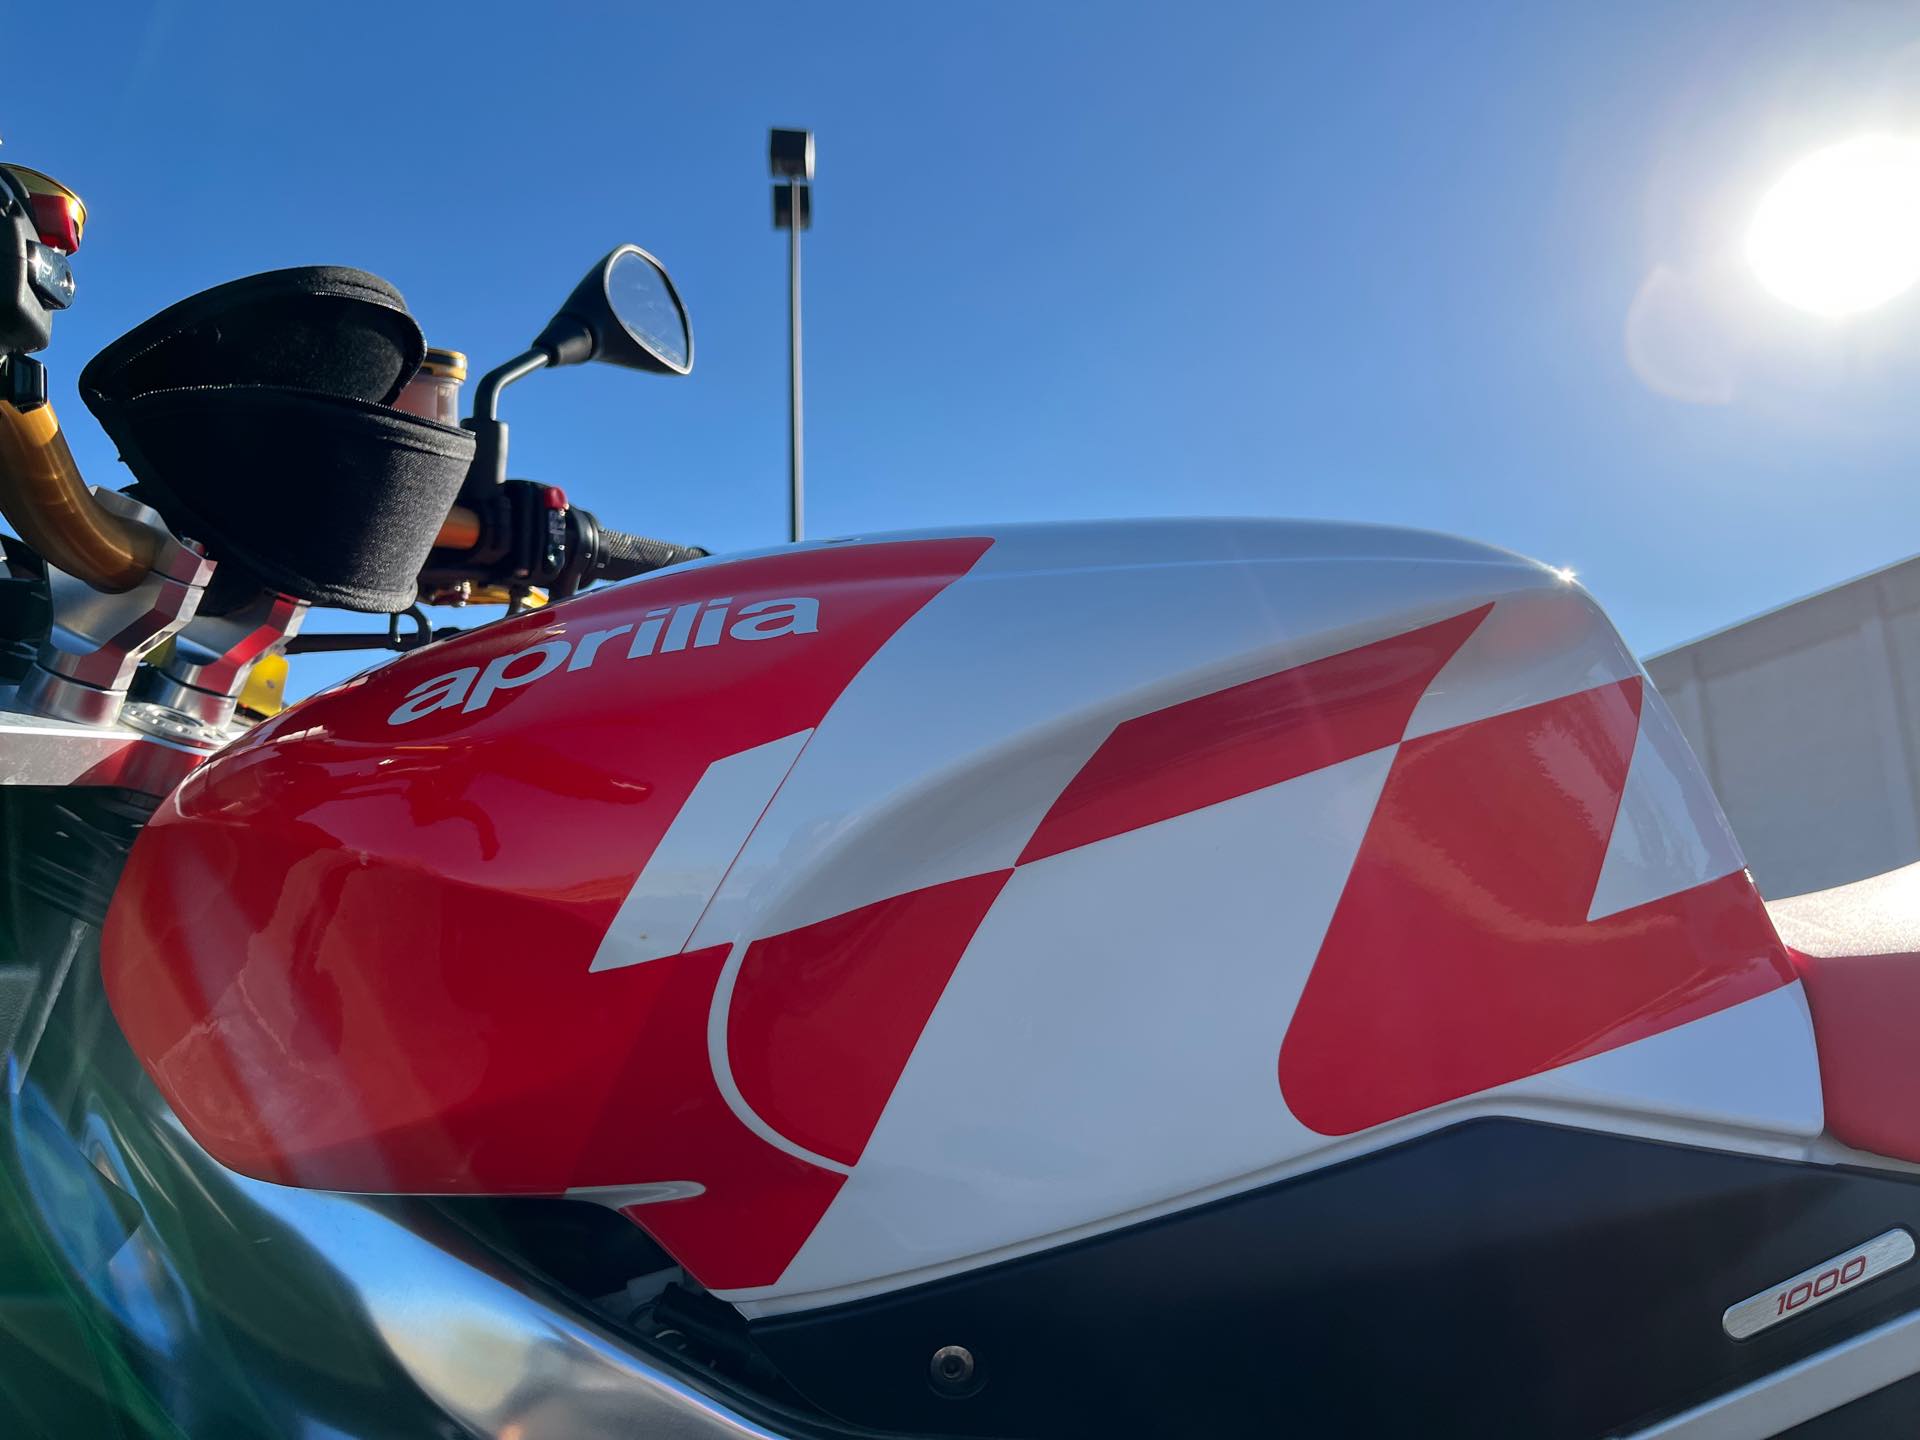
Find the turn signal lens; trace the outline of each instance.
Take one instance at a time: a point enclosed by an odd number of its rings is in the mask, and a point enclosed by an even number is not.
[[[78,202],[71,198],[44,194],[34,194],[30,197],[36,230],[42,243],[70,255],[79,248],[82,227],[81,212]]]
[[[70,255],[79,248],[86,221],[86,206],[75,193],[43,173],[23,166],[9,164],[5,167],[28,193],[35,225],[41,243]]]

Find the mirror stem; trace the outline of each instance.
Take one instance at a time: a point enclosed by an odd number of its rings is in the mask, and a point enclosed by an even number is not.
[[[474,388],[474,421],[497,422],[499,392],[506,386],[548,365],[552,357],[543,349],[533,347],[485,374]]]
[[[544,350],[533,348],[486,373],[474,389],[474,413],[462,424],[476,435],[475,455],[460,492],[460,502],[471,505],[479,503],[505,481],[507,461],[507,426],[498,419],[499,394],[508,385],[548,365],[551,358]]]

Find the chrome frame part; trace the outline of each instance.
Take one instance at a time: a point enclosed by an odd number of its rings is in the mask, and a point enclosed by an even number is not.
[[[61,252],[41,243],[29,241],[27,245],[28,278],[35,295],[49,310],[63,310],[70,307],[76,292],[75,280],[67,257]]]
[[[671,1372],[658,1360],[540,1287],[444,1219],[423,1213],[418,1203],[294,1190],[235,1177],[234,1193],[302,1234],[342,1288],[358,1297],[369,1321],[403,1371],[449,1416],[478,1435],[560,1440],[631,1437],[665,1440],[784,1440],[793,1433],[770,1430]]]
[[[96,726],[23,712],[7,689],[0,687],[0,786],[60,787],[110,783],[161,795],[206,757],[206,750],[143,734],[119,725]]]
[[[250,1179],[221,1167],[183,1130],[114,1035],[82,1063],[81,1106],[62,1118],[52,1102],[75,1055],[39,1053],[30,1073],[17,1053],[8,1066],[13,1157],[50,1243],[131,1373],[188,1433],[235,1398],[222,1389],[244,1384],[272,1433],[336,1434],[347,1412],[376,1403],[382,1432],[436,1433],[444,1421],[471,1435],[532,1440],[795,1440],[846,1434],[817,1422],[758,1416],[722,1397],[687,1365],[618,1332],[588,1307],[512,1263],[427,1200],[309,1191]],[[267,1337],[278,1360],[239,1379],[219,1365],[240,1337]],[[285,1347],[324,1313],[334,1329],[309,1361]],[[69,987],[63,1004],[84,1011],[94,998]],[[330,1372],[346,1354],[360,1357],[351,1376]],[[126,1228],[120,1242],[106,1222],[115,1213]],[[82,992],[97,984],[75,967]]]
[[[117,721],[130,684],[143,657],[192,619],[214,567],[198,545],[171,537],[156,511],[124,495],[96,489],[93,496],[103,511],[146,524],[163,535],[152,571],[140,584],[125,592],[110,595],[49,564],[48,578],[53,617],[51,631],[17,696],[21,709],[89,725],[109,725]]]
[[[306,603],[283,594],[262,592],[246,605],[226,615],[196,615],[173,638],[172,653],[141,677],[137,699],[216,734],[231,721],[251,664],[275,645],[297,634],[308,608]],[[141,714],[128,717],[147,728]]]

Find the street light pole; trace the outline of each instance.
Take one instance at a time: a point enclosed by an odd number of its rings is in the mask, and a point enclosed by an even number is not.
[[[797,542],[803,534],[804,492],[801,280],[801,225],[796,223],[788,226],[790,240],[789,293],[790,385],[790,540]]]
[[[803,535],[804,470],[803,447],[801,287],[801,232],[811,224],[811,184],[814,157],[813,136],[809,131],[773,129],[769,140],[769,169],[774,178],[774,225],[789,232],[790,444],[790,539],[797,542]]]

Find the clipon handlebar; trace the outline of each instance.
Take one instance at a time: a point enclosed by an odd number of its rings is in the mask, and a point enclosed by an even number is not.
[[[709,552],[604,527],[590,512],[549,501],[560,492],[522,481],[501,487],[526,487],[535,503],[489,507],[499,512],[489,518],[465,505],[454,505],[435,538],[435,553],[422,577],[424,589],[461,583],[542,586],[567,595],[596,580],[618,581],[704,556]],[[167,538],[151,526],[101,507],[84,480],[50,405],[39,404],[24,413],[0,398],[0,513],[30,547],[49,563],[106,593],[121,593],[137,587],[153,571]],[[512,533],[533,531],[536,516],[545,529],[538,535]]]
[[[136,588],[156,566],[166,538],[143,522],[111,513],[99,505],[81,475],[50,405],[41,404],[23,413],[7,401],[0,401],[0,512],[33,550],[49,563],[105,592],[120,593]]]
[[[599,531],[599,555],[594,566],[594,577],[606,581],[621,580],[705,556],[710,552],[700,548],[683,546],[602,527]]]
[[[563,599],[595,581],[618,581],[705,556],[708,551],[623,532],[602,525],[592,513],[569,503],[557,488],[514,479],[483,490],[473,504],[455,504],[436,536],[434,550],[420,576],[424,599],[471,600],[478,591],[546,589],[551,599]]]
[[[442,523],[434,542],[434,548],[458,551],[471,550],[480,543],[482,524],[479,514],[471,508],[457,504],[451,507],[447,518]]]

